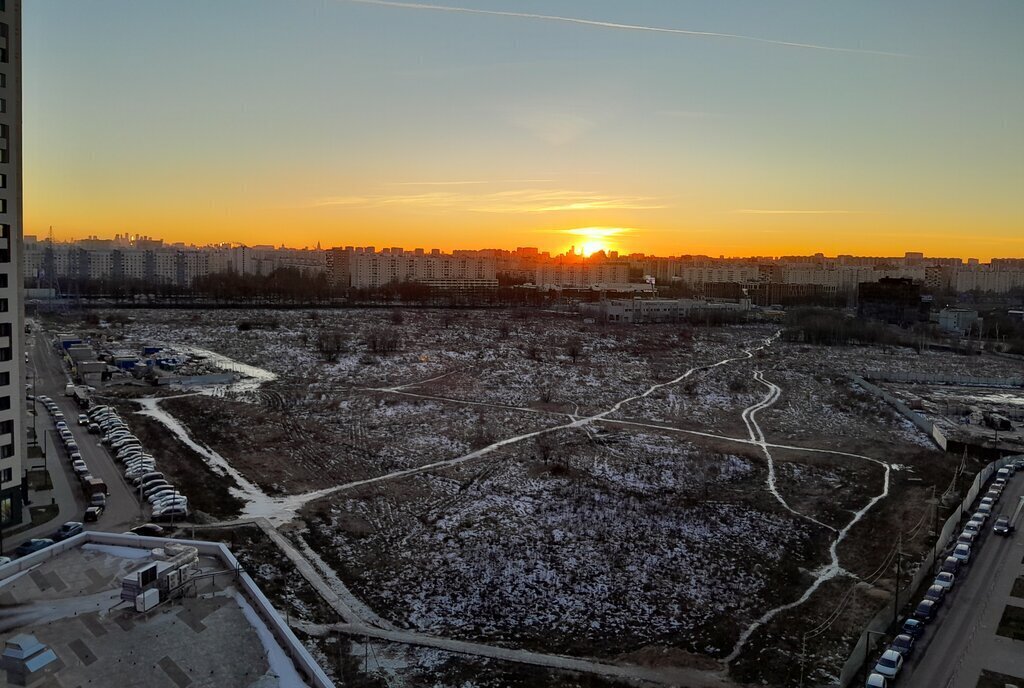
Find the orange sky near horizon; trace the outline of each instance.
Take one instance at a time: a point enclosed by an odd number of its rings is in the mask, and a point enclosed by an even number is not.
[[[1024,258],[1024,90],[1019,79],[1024,67],[1024,3],[1002,3],[980,12],[968,4],[811,2],[612,0],[466,0],[453,12],[427,3],[283,3],[266,0],[144,4],[130,0],[39,0],[24,6],[24,233],[61,240],[129,233],[200,245],[224,243],[462,249],[533,247],[556,253],[573,245],[658,255],[833,255],[898,256],[913,250],[937,257]]]

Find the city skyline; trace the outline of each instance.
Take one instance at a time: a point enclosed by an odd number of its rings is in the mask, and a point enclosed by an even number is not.
[[[469,1],[452,6],[342,0],[286,6],[260,2],[165,7],[109,0],[88,4],[43,0],[25,9],[26,233],[69,238],[124,232],[152,234],[187,243],[432,246],[458,248],[534,246],[557,253],[574,246],[659,254],[760,255],[900,255],[909,250],[981,258],[1024,256],[1024,209],[1015,197],[1022,171],[1024,99],[1016,81],[1024,56],[1013,30],[1024,18],[1020,5],[1002,3],[979,15],[967,8],[925,6],[828,8],[791,1],[767,10],[753,3],[713,4],[523,2]]]

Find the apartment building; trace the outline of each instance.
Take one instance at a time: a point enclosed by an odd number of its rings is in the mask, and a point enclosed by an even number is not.
[[[21,28],[22,0],[7,0],[0,3],[0,527],[7,527],[22,522],[22,488],[25,447],[24,421],[25,409],[24,326],[22,264],[22,181]]]

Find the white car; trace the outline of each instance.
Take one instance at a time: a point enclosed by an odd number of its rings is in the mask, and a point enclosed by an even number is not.
[[[946,572],[940,572],[934,580],[933,584],[944,588],[947,592],[951,590],[955,584],[955,578],[954,574]]]
[[[973,521],[980,521],[983,525],[987,520],[989,513],[978,511],[973,514],[970,520]]]
[[[886,679],[883,675],[876,673],[871,673],[865,684],[865,688],[888,688],[888,683]]]
[[[889,679],[895,678],[899,673],[903,664],[903,657],[897,651],[889,649],[885,651],[876,663],[873,671]]]
[[[176,506],[187,506],[188,502],[188,498],[180,494],[170,496],[166,496],[153,502],[153,508],[157,510],[165,509],[173,505]]]
[[[964,527],[964,532],[972,533],[976,535],[980,533],[984,526],[983,522],[976,520],[970,520]]]
[[[958,559],[961,563],[965,565],[969,563],[971,556],[971,547],[966,544],[959,544],[953,549],[952,556]]]
[[[992,513],[992,508],[991,504],[982,503],[978,508],[978,513],[985,513],[986,517]]]

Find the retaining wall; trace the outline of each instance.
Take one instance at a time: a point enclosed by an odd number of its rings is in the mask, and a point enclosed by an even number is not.
[[[856,375],[850,375],[853,381],[867,391],[885,401],[932,439],[944,452],[948,447],[948,441],[937,425],[912,409],[903,401],[874,384],[867,382],[863,377]]]
[[[943,375],[915,372],[889,371],[864,371],[863,377],[878,381],[967,386],[998,387],[1024,387],[1024,377],[999,378],[979,377],[964,375]]]

